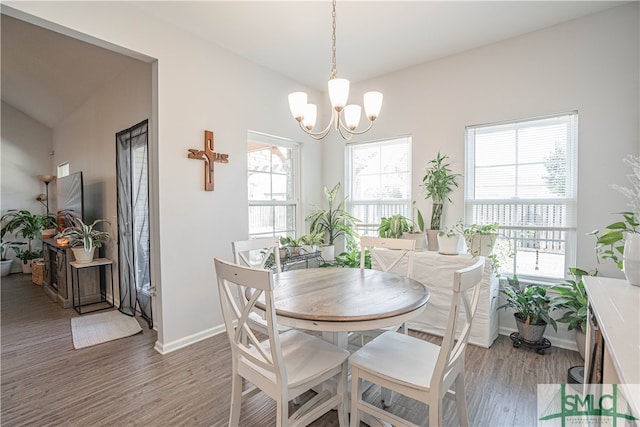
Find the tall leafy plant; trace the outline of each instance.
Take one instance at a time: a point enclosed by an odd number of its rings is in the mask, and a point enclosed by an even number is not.
[[[588,298],[582,277],[590,274],[586,271],[578,268],[568,268],[574,277],[574,280],[568,280],[564,283],[555,286],[551,288],[559,294],[552,298],[550,305],[555,309],[563,310],[563,315],[559,318],[555,320],[560,323],[566,323],[568,330],[578,329],[586,333],[588,314]]]
[[[56,217],[49,213],[44,215],[34,214],[27,210],[10,210],[0,218],[3,224],[0,234],[3,236],[8,232],[27,239],[28,246],[27,250],[21,252],[27,256],[31,253],[35,254],[33,247],[33,240],[40,238],[42,230],[49,228],[55,228],[57,225]]]
[[[428,163],[427,171],[423,179],[422,187],[424,188],[426,199],[432,199],[433,204],[432,209],[432,214],[430,226],[431,230],[440,230],[444,203],[447,200],[451,202],[449,195],[459,186],[457,180],[460,174],[454,174],[450,168],[450,163],[447,162],[448,156],[438,152],[436,158],[432,160]]]
[[[334,245],[337,238],[343,235],[348,243],[352,243],[357,235],[353,227],[361,220],[354,217],[345,210],[344,205],[346,198],[339,202],[336,199],[340,186],[340,181],[333,188],[329,190],[325,185],[324,192],[328,207],[327,209],[318,208],[306,217],[306,221],[311,221],[310,227],[311,233],[319,233],[326,235],[325,242],[329,245]]]

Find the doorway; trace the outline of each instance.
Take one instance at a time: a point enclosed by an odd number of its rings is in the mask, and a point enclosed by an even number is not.
[[[116,134],[117,202],[120,306],[119,310],[125,314],[133,316],[138,312],[148,322],[150,329],[153,325],[151,294],[150,256],[149,210],[148,141],[148,119]]]

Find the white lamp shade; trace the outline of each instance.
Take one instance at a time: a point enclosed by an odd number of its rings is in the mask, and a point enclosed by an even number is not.
[[[336,111],[340,112],[344,108],[347,103],[349,94],[349,87],[350,85],[349,80],[340,78],[329,79],[328,86],[328,91],[332,106]]]
[[[364,94],[364,104],[365,112],[370,121],[375,120],[379,115],[381,108],[383,99],[383,95],[381,92],[373,91]]]
[[[306,104],[304,111],[304,117],[302,123],[307,130],[311,130],[315,125],[316,120],[317,116],[317,106],[314,104]]]
[[[296,120],[301,121],[304,117],[304,111],[307,104],[307,94],[304,92],[296,92],[289,94],[288,98],[290,110],[292,115]]]
[[[360,120],[361,114],[361,108],[359,105],[355,105],[351,104],[353,105],[348,105],[344,108],[344,112],[345,122],[348,129],[353,131],[358,125]]]

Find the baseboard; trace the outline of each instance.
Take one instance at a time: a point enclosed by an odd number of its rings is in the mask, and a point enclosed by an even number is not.
[[[559,338],[555,336],[549,334],[545,334],[545,336],[553,346],[569,350],[578,351],[577,346],[575,340],[570,340]],[[517,332],[517,329],[500,326],[499,329],[499,335],[509,336],[512,332]]]
[[[154,349],[161,354],[164,355],[177,350],[196,343],[224,332],[227,332],[224,324],[191,335],[168,343],[161,343],[160,341],[156,341]]]

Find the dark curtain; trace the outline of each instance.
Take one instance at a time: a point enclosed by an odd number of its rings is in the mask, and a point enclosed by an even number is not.
[[[136,125],[116,134],[117,154],[117,189],[119,268],[120,311],[133,317],[138,309],[151,328],[153,324],[151,298],[149,215],[148,144],[148,119]]]

